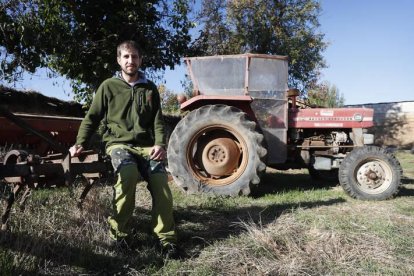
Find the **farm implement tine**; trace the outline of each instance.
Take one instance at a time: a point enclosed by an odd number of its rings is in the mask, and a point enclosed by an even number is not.
[[[14,203],[16,198],[18,194],[21,190],[23,185],[17,184],[13,189],[12,193],[8,196],[6,207],[2,215],[1,220],[1,230],[4,231],[7,229],[7,222],[10,216],[10,212],[12,208],[13,203]]]
[[[23,211],[25,208],[25,204],[27,200],[31,194],[32,188],[30,186],[26,186],[26,188],[20,200],[19,205],[20,210]]]
[[[93,186],[98,180],[99,179],[88,179],[88,183],[87,184],[83,190],[81,195],[80,196],[78,200],[78,204],[77,205],[80,210],[82,210],[83,203],[87,195]]]
[[[69,187],[72,184],[73,180],[72,174],[70,169],[71,167],[71,157],[69,152],[65,152],[63,160],[62,165],[64,176],[65,185]]]

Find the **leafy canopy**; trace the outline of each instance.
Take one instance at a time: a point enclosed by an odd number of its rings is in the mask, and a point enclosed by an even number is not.
[[[118,68],[116,61],[116,45],[123,40],[132,39],[140,43],[145,55],[143,67],[149,67],[153,70],[162,70],[168,67],[173,68],[187,51],[190,40],[189,30],[193,24],[188,20],[188,3],[184,0],[169,1],[161,0],[73,0],[66,1],[54,0],[5,0],[0,3],[0,78],[10,81],[17,80],[22,77],[21,73],[25,70],[33,73],[38,67],[47,67],[57,73],[69,78],[77,100],[83,100],[91,96],[102,80],[113,75]]]
[[[161,100],[161,104],[163,112],[169,114],[178,113],[180,108],[177,99],[177,95],[165,86],[165,85],[162,84],[158,86],[158,90],[160,94]]]
[[[145,54],[143,66],[149,68],[153,71],[161,70],[179,63],[182,56],[194,55],[238,54],[247,52],[256,53],[285,55],[289,57],[289,85],[305,91],[315,86],[319,77],[319,70],[326,66],[321,54],[327,45],[323,34],[318,31],[319,24],[320,6],[318,0],[202,0],[197,20],[199,24],[199,34],[192,45],[189,32],[194,24],[189,20],[190,6],[194,1],[178,0],[174,1],[162,0],[75,0],[62,1],[54,0],[3,0],[0,4],[0,79],[11,81],[20,79],[23,71],[33,72],[40,67],[45,67],[70,79],[76,100],[81,101],[90,98],[92,93],[105,78],[112,76],[119,67],[115,61],[117,43],[127,39],[137,40],[142,46]]]
[[[324,35],[318,32],[319,23],[320,5],[317,0],[234,0],[230,1],[214,0],[203,0],[202,8],[199,17],[202,24],[199,37],[196,42],[199,53],[206,55],[238,54],[247,52],[263,54],[270,54],[285,55],[289,57],[289,85],[303,90],[308,88],[319,78],[319,70],[325,66],[322,54],[327,45],[324,41]]]
[[[344,96],[340,93],[338,88],[334,85],[332,85],[328,82],[324,82],[322,83],[313,85],[308,91],[306,100],[307,104],[312,106],[323,107],[343,107],[345,102]]]

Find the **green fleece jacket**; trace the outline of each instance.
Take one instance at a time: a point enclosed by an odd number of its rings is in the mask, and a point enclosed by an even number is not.
[[[80,145],[87,149],[89,140],[96,131],[103,119],[106,126],[106,130],[102,137],[107,147],[113,144],[126,144],[136,146],[147,147],[155,145],[165,146],[165,140],[163,119],[160,104],[160,98],[159,93],[155,84],[145,79],[144,75],[140,73],[141,79],[133,86],[130,85],[120,77],[115,77],[105,80],[98,89],[88,112],[81,124],[78,133],[76,144]]]

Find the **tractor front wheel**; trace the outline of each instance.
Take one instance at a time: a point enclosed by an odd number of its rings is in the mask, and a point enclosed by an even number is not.
[[[352,197],[359,199],[370,200],[385,200],[393,197],[398,193],[400,186],[402,173],[402,169],[399,162],[393,154],[379,147],[373,146],[364,146],[352,150],[344,159],[339,169],[339,181],[344,190]]]

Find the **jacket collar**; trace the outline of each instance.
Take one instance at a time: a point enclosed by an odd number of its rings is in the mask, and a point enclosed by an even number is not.
[[[144,72],[140,71],[138,71],[138,80],[131,84],[127,82],[126,81],[122,76],[121,71],[117,71],[114,77],[115,78],[117,78],[127,83],[132,86],[135,86],[137,84],[144,83],[148,83],[148,80],[147,80],[145,75]]]

